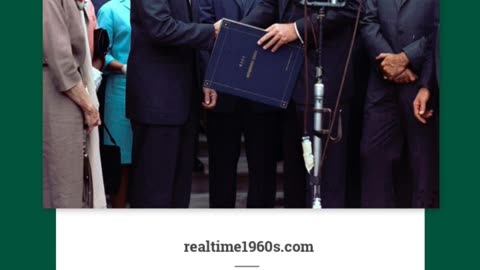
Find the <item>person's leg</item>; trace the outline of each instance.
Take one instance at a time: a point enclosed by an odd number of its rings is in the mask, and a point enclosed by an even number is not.
[[[129,165],[122,165],[121,170],[121,179],[119,187],[117,193],[112,196],[112,208],[125,208],[127,203],[128,198],[127,193],[128,195],[128,187],[129,183],[130,171],[131,166]]]
[[[402,111],[403,120],[407,135],[408,158],[413,177],[414,182],[412,204],[413,208],[421,208],[438,207],[439,180],[438,149],[438,134],[435,132],[436,128],[436,120],[433,118],[425,125],[421,123],[414,117],[413,110],[413,101],[418,91],[415,87],[406,87],[401,91],[399,100]]]
[[[198,173],[204,173],[205,171],[205,167],[202,161],[200,160],[198,155],[199,151],[200,139],[200,135],[201,133],[206,134],[204,126],[203,128],[204,123],[205,113],[202,109],[199,114],[199,119],[197,122],[197,133],[194,139],[194,147],[193,160],[194,158],[193,172]]]
[[[395,196],[393,180],[401,163],[400,161],[402,153],[403,143],[403,132],[401,129],[401,121],[396,94],[390,93],[378,101],[371,101],[367,99],[364,114],[361,147],[362,177],[362,208],[388,208],[395,207]]]
[[[225,113],[221,112],[208,112],[207,117],[207,130],[209,161],[209,199],[211,208],[234,208],[236,200],[236,191],[237,165],[240,153],[242,127],[242,123],[238,111]]]
[[[181,126],[170,126],[148,125],[132,122],[133,136],[132,167],[133,173],[132,186],[131,208],[169,208],[173,206],[173,185],[176,173],[180,142],[181,130]]]
[[[276,182],[277,152],[280,145],[280,137],[278,133],[279,117],[279,112],[259,113],[255,113],[248,109],[245,109],[243,120],[245,128],[244,132],[249,174],[249,184],[247,206],[249,208],[272,208],[275,206],[276,189]]]
[[[303,159],[303,153],[301,144],[302,134],[302,128],[299,123],[299,118],[297,118],[297,111],[295,103],[292,101],[287,110],[282,113],[283,136],[282,143],[284,158],[284,203],[286,208],[305,208],[307,199],[307,182],[306,177],[307,173]]]
[[[349,115],[350,122],[348,129],[349,130],[346,142],[348,144],[347,149],[347,165],[346,201],[346,208],[359,208],[361,204],[360,200],[361,196],[361,173],[360,150],[360,145],[363,122],[362,124],[363,101],[356,98],[353,102]]]
[[[198,111],[192,110],[190,117],[181,129],[179,148],[179,152],[177,158],[177,163],[175,176],[173,186],[173,196],[172,203],[174,208],[188,208],[190,203],[192,183],[192,174],[194,163],[193,157],[195,150],[195,141],[198,134]]]
[[[322,207],[327,208],[346,208],[346,186],[348,153],[348,144],[350,132],[349,126],[350,124],[350,103],[346,103],[341,105],[342,129],[343,136],[337,144],[332,141],[329,142],[328,149],[322,149],[322,153],[326,150],[327,152],[326,158],[324,162],[322,170],[321,189]],[[338,136],[337,129],[339,123],[338,118],[332,132],[333,137]],[[329,123],[324,121],[324,128],[328,129]],[[324,148],[326,145],[324,142]]]

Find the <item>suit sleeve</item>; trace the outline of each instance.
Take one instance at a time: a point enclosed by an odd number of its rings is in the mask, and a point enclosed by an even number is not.
[[[251,11],[249,15],[242,19],[241,22],[258,27],[263,28],[267,28],[278,21],[279,17],[278,12],[278,0],[263,0],[257,4],[255,8]]]
[[[419,70],[421,67],[425,59],[425,54],[428,41],[431,37],[427,37],[423,37],[411,43],[403,48],[402,50],[407,56],[409,60],[410,64],[411,67],[415,70]]]
[[[419,82],[421,87],[425,87],[429,89],[431,89],[431,81],[433,73],[433,52],[430,48],[430,46],[429,45],[427,51],[426,49],[425,61],[424,61],[421,73]]]
[[[438,32],[439,31],[435,30],[436,34],[429,39],[428,44],[426,51],[425,61],[423,64],[419,82],[421,87],[425,87],[431,91],[433,90],[433,84],[435,65],[434,57],[435,57],[436,46],[438,46]]]
[[[394,53],[394,52],[390,45],[383,36],[381,30],[378,14],[378,6],[377,2],[380,0],[366,0],[365,14],[362,20],[361,34],[366,48],[368,53],[371,60],[374,61],[377,56],[381,53]]]
[[[215,12],[213,0],[198,0],[199,10],[199,23],[210,24],[212,24],[218,21]]]
[[[62,1],[54,0],[43,0],[43,57],[57,84],[59,90],[63,92],[71,89],[82,80],[79,70],[80,65],[77,62],[73,54],[71,39],[71,34],[68,27],[68,23],[80,25],[79,13],[74,1],[63,1],[62,7]],[[67,23],[67,17],[71,21]],[[85,39],[82,40],[86,45]]]
[[[298,35],[300,35],[302,42],[306,40],[306,35],[308,35],[309,40],[312,41],[314,37],[314,35],[312,31],[316,31],[314,27],[312,27],[315,23],[313,16],[314,15],[309,15],[306,19],[304,18],[298,19],[300,20],[295,21],[296,27],[297,27]],[[309,46],[310,45],[314,44],[314,42],[309,42]],[[306,27],[306,34],[305,31],[305,25]]]
[[[428,35],[421,38],[413,42],[406,46],[402,49],[405,53],[409,59],[411,67],[415,70],[421,70],[423,63],[425,59],[428,48],[434,41],[434,34],[439,22],[439,10],[438,1],[436,1],[435,10],[434,8],[433,14],[434,14],[432,23],[433,27],[431,28],[432,32]]]
[[[199,23],[214,23],[218,20],[215,11],[213,0],[199,0],[198,4],[199,6]],[[199,68],[200,76],[203,80],[209,61],[211,52],[208,50],[199,50]]]
[[[102,7],[98,12],[98,15],[97,19],[99,27],[105,29],[107,32],[109,37],[110,43],[110,49],[112,46],[113,41],[114,43],[114,16],[112,8],[108,4],[103,6]],[[109,65],[112,61],[116,60],[111,53],[111,50],[109,50],[105,58],[105,67]]]
[[[208,49],[212,47],[214,42],[214,27],[210,24],[199,24],[183,22],[172,17],[170,7],[168,0],[144,0],[139,2],[139,16],[141,19],[145,29],[152,40],[157,43],[169,46],[188,46],[193,48]]]

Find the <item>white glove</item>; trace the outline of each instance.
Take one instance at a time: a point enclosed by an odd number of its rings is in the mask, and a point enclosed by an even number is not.
[[[96,88],[97,92],[102,80],[102,72],[95,68],[92,68],[92,75]]]
[[[127,64],[124,64],[121,69],[122,73],[126,75],[127,73]]]

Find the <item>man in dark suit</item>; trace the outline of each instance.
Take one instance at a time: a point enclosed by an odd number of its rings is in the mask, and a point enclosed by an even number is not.
[[[311,110],[313,106],[313,86],[315,82],[315,70],[317,56],[315,51],[314,30],[313,26],[316,20],[311,9],[307,19],[304,18],[304,7],[294,0],[263,0],[243,22],[265,28],[269,32],[258,42],[263,48],[275,51],[283,45],[290,42],[305,42],[308,38],[308,68],[307,81],[303,72],[298,79],[289,108],[282,115],[283,135],[284,169],[285,184],[284,182],[285,206],[297,208],[307,206],[307,191],[306,178],[307,172],[304,164],[301,143],[301,138],[306,134],[311,136],[313,117]],[[328,8],[326,14],[324,28],[323,59],[323,81],[325,85],[324,106],[333,108],[336,100],[344,69],[351,39],[353,34],[355,17],[358,6],[357,0],[348,0],[344,8]],[[322,170],[322,202],[324,208],[338,208],[345,207],[346,201],[347,153],[351,120],[351,101],[354,95],[354,84],[351,65],[350,64],[341,105],[343,120],[344,139],[339,144],[331,144],[327,153],[327,158]],[[304,130],[304,113],[307,107],[307,126]],[[310,98],[306,100],[306,91],[309,91]]]
[[[437,30],[435,34],[432,38],[426,51],[426,57],[422,72],[419,80],[420,84],[420,88],[414,101],[413,102],[413,112],[418,121],[425,125],[429,124],[434,126],[434,131],[432,140],[434,143],[434,151],[431,156],[433,160],[432,165],[436,173],[438,173],[439,167],[439,97],[440,83],[439,85],[440,71],[440,66],[439,39],[440,35],[439,30],[439,25],[436,25]],[[430,182],[430,187],[432,191],[432,202],[430,207],[439,207],[439,181],[438,176]]]
[[[219,30],[219,24],[193,24],[189,0],[140,0],[131,2],[132,45],[128,63],[126,104],[127,116],[131,119],[133,132],[132,168],[133,172],[131,207],[140,208],[188,207],[190,199],[193,148],[198,104],[200,100],[196,98],[200,89],[195,74],[195,49],[210,49]],[[204,88],[204,107],[211,108],[216,104],[216,92]]]
[[[417,80],[423,66],[427,41],[433,33],[435,22],[438,17],[438,0],[415,1],[411,0],[366,0],[366,12],[362,24],[362,36],[371,60],[374,64],[370,77],[364,111],[364,124],[361,149],[362,161],[362,207],[395,207],[395,196],[394,179],[403,174],[409,168],[413,176],[414,188],[412,199],[412,207],[433,207],[435,198],[431,183],[438,179],[438,170],[435,166],[434,146],[434,125],[423,125],[414,119],[412,104],[419,88]],[[402,165],[403,153],[407,154],[408,168]]]
[[[237,165],[241,149],[241,137],[244,136],[248,163],[249,181],[247,208],[271,208],[275,206],[276,184],[276,155],[280,146],[279,123],[279,109],[252,102],[229,95],[219,93],[217,105],[215,109],[207,113],[207,131],[209,155],[209,190],[210,208],[235,208],[236,192]],[[238,21],[251,12],[260,0],[199,0],[199,17],[201,23],[213,23],[220,19],[226,18]],[[209,53],[204,51],[203,56],[204,68],[208,62]]]

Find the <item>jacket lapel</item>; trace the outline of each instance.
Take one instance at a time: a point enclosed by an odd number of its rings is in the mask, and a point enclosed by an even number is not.
[[[401,2],[399,7],[399,11],[406,3],[407,2],[410,0],[400,0]]]
[[[244,16],[248,15],[259,1],[255,0],[250,0],[252,1],[248,1],[245,7]]]
[[[279,18],[283,18],[285,14],[288,4],[289,6],[290,1],[294,1],[292,0],[280,0],[282,1],[278,1],[279,5]]]
[[[243,6],[242,1],[243,0],[235,0],[235,2],[239,8],[241,10]]]

